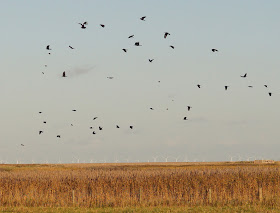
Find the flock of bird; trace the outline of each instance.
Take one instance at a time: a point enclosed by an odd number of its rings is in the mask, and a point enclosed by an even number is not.
[[[82,27],[80,28],[84,30],[87,28],[88,24],[88,22],[86,21],[82,23],[77,23]],[[163,34],[163,38],[166,39],[167,39],[168,36],[170,36],[172,35],[168,32],[164,32]],[[47,49],[49,56],[51,53],[51,49],[50,45],[47,45],[46,47],[46,51]],[[142,46],[139,41],[138,41],[133,44],[138,47],[141,46]],[[67,77],[66,72],[67,71],[63,71],[62,73],[62,77],[65,78]],[[94,131],[92,126],[91,126],[88,128],[92,130],[92,134],[96,135],[96,131]],[[144,16],[139,19],[142,21],[146,21],[146,16]],[[210,50],[214,53],[216,52],[220,52],[216,49],[214,48]],[[239,76],[242,78],[247,78],[247,73],[244,73],[246,74]],[[129,52],[128,51],[128,49],[124,48],[121,50],[125,53]],[[225,84],[224,89],[227,91],[229,88],[229,86]],[[103,129],[103,127],[99,126],[97,130],[102,131]],[[44,132],[43,130],[39,130],[39,135],[43,134]],[[127,37],[130,39],[134,38],[134,35],[131,35]],[[191,106],[187,106],[187,110],[190,111],[192,107]],[[147,60],[151,63],[155,60],[153,59],[149,59]],[[197,84],[197,87],[200,89],[203,87],[199,84]],[[105,24],[101,24],[99,25],[103,28],[105,28]],[[75,49],[75,48],[69,45],[69,48],[73,50]],[[172,45],[168,46],[173,49],[175,49],[176,48]],[[272,96],[272,92],[268,92],[268,96]],[[188,118],[187,117],[183,117],[183,120],[188,120]],[[61,135],[59,134],[55,137],[60,138],[61,138]],[[128,128],[133,129],[133,127],[131,124]],[[121,127],[118,125],[116,125],[116,128],[118,129]],[[113,79],[113,77],[106,77],[109,79]],[[252,88],[254,86],[249,85],[248,87]],[[93,120],[95,120],[99,117],[94,117]],[[267,85],[263,85],[267,88],[269,86]],[[42,122],[45,124],[48,122],[44,121]],[[150,110],[155,110],[152,108],[150,108]],[[76,112],[75,108],[73,111],[74,112]],[[24,144],[21,144],[21,146],[24,146]],[[40,111],[39,113],[41,114],[42,112]],[[44,66],[47,67],[47,65]],[[41,73],[44,74],[44,72]],[[70,125],[73,126],[73,124]]]

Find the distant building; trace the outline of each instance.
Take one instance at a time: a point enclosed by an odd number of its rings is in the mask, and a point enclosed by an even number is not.
[[[254,160],[254,163],[257,164],[271,164],[276,162],[273,160]]]

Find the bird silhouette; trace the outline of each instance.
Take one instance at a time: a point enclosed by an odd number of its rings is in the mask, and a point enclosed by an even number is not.
[[[73,126],[73,124],[70,125]]]
[[[74,112],[78,110],[73,109],[72,111],[74,111]]]
[[[62,77],[67,77],[65,71],[64,71],[62,75]]]
[[[191,106],[187,106],[187,109],[189,112],[192,107]]]
[[[43,133],[44,132],[40,130],[39,133],[39,135]]]
[[[85,23],[77,23],[80,24],[82,29],[86,29],[86,26],[84,25],[88,25],[88,22],[83,22]]]
[[[100,24],[100,25],[103,29],[105,26],[104,24]]]
[[[120,128],[117,124],[116,127],[116,128]]]
[[[134,36],[135,35],[131,35],[127,38],[133,38]]]
[[[127,49],[121,49],[126,53],[127,51]]]
[[[212,52],[218,52],[218,50],[216,49],[212,49]]]
[[[39,113],[41,114],[43,112],[40,111]]]
[[[93,127],[90,127],[90,129],[93,129]]]
[[[135,46],[143,46],[139,44],[141,43],[139,42],[135,42]]]
[[[169,46],[173,49],[176,48],[172,45]]]
[[[150,110],[155,110],[152,108],[150,108]]]
[[[268,96],[272,96],[272,93],[271,92],[267,93],[270,95]]]
[[[225,90],[227,90],[229,86],[225,86]]]
[[[199,84],[196,85],[198,86],[196,87],[201,88],[201,85]]]
[[[61,136],[59,135],[57,135],[57,138],[61,138]]]
[[[187,117],[184,117],[183,120],[188,120]]]
[[[50,45],[47,45],[46,48],[47,50],[51,50],[50,47]]]
[[[265,85],[263,85],[267,88],[269,86]]]
[[[113,79],[113,77],[106,77],[109,79]]]
[[[99,126],[99,130],[102,130],[103,128]]]
[[[166,32],[165,31],[164,35],[165,40],[169,34],[170,36],[170,33]]]
[[[154,59],[149,59],[149,62],[153,62]]]
[[[96,134],[94,130],[92,133],[92,134]]]
[[[246,78],[247,77],[247,73],[246,73],[242,76],[239,77]]]
[[[43,121],[44,124],[46,124],[46,121]]]
[[[140,18],[140,20],[145,21],[146,16],[144,16]]]
[[[133,129],[133,126],[130,126],[130,129]]]
[[[73,47],[69,45],[70,50],[71,49],[75,49]]]
[[[254,87],[250,85],[247,87],[252,88]]]
[[[99,117],[94,117],[93,120],[95,120]]]
[[[44,72],[41,73],[44,74]]]
[[[26,146],[23,144],[21,144],[21,146]]]

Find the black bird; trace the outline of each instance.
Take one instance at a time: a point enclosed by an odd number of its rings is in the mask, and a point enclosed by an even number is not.
[[[130,129],[133,129],[133,126],[130,126]]]
[[[47,50],[51,50],[50,47],[50,45],[47,45],[46,48]]]
[[[135,35],[131,35],[127,38],[133,38],[134,36]]]
[[[70,125],[73,126],[73,124]]]
[[[269,86],[265,85],[263,85],[267,88]]]
[[[127,52],[127,49],[121,49],[125,52]]]
[[[113,77],[106,77],[109,79],[113,79]]]
[[[93,120],[95,120],[99,117],[94,117]]]
[[[43,112],[40,111],[39,113],[41,114]]]
[[[46,121],[43,121],[44,124],[46,124]]]
[[[254,87],[250,85],[247,87],[252,88]]]
[[[171,45],[170,46],[173,50],[175,47]]]
[[[225,86],[225,90],[227,90],[229,86]]]
[[[61,136],[59,135],[57,135],[57,138],[61,138]]]
[[[158,81],[159,84],[161,81]]]
[[[44,66],[47,67],[47,65]]]
[[[188,111],[191,111],[189,110],[193,107],[190,106],[187,106]]]
[[[41,73],[44,74],[44,72]]]
[[[23,144],[21,144],[21,146],[26,146]]]
[[[153,62],[154,59],[149,59],[149,62]]]
[[[62,75],[62,77],[67,77],[65,71],[64,71]]]
[[[93,129],[93,127],[90,127],[90,129]]]
[[[39,135],[43,133],[44,132],[40,130],[39,133]]]
[[[116,128],[120,128],[117,124],[116,127]]]
[[[139,42],[135,42],[135,46],[141,46],[143,45],[139,45],[141,44]]]
[[[103,128],[99,126],[99,130],[102,130]]]
[[[171,35],[167,32],[164,33],[164,38],[166,39],[168,35]]]
[[[247,77],[247,73],[246,72],[243,76],[239,76],[243,78]]]
[[[86,22],[82,23],[77,23],[80,24],[82,29],[86,29],[86,26],[85,25],[89,24]]]
[[[96,134],[94,130],[92,133],[92,134]]]
[[[103,29],[105,26],[104,24],[100,24],[100,25]]]
[[[74,49],[73,47],[69,45],[69,48]]]
[[[188,120],[187,117],[184,117],[183,120]]]
[[[75,112],[77,110],[73,109],[75,110],[71,110]]]
[[[272,94],[271,92],[268,93],[270,97]]]
[[[152,108],[150,108],[150,110],[155,110]]]
[[[199,84],[196,86],[199,88],[201,88],[201,85]]]
[[[218,52],[218,50],[216,49],[212,49],[212,52]]]
[[[144,16],[140,18],[140,20],[145,21],[146,16]]]

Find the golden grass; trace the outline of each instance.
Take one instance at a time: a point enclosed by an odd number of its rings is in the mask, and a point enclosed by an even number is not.
[[[272,165],[261,165],[249,163],[227,163],[153,163],[145,164],[141,163],[127,164],[73,164],[43,165],[0,165],[0,206],[5,207],[72,207],[91,208],[100,207],[104,208],[127,207],[164,207],[173,206],[184,207],[207,206],[218,207],[229,206],[263,206],[271,208],[280,207],[280,167],[277,163]]]

